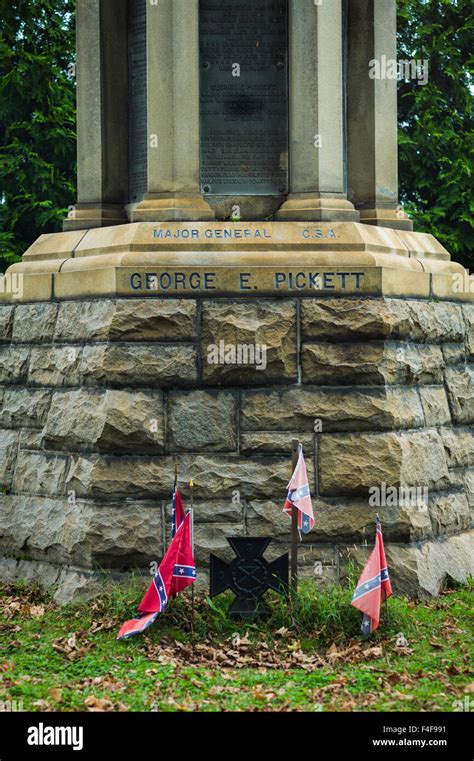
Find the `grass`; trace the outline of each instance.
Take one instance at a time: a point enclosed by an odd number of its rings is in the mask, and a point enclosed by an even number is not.
[[[271,618],[255,624],[227,619],[226,611],[231,598],[225,595],[213,600],[197,596],[193,633],[189,591],[174,600],[148,633],[119,643],[115,638],[121,623],[134,615],[143,590],[143,581],[136,580],[135,587],[115,588],[91,602],[76,602],[59,608],[49,596],[32,587],[0,587],[0,610],[4,610],[0,627],[0,700],[21,702],[22,710],[57,711],[111,710],[122,711],[266,711],[271,710],[338,711],[345,710],[384,711],[457,710],[474,701],[474,686],[469,672],[472,636],[472,604],[470,588],[447,590],[438,598],[421,602],[392,597],[383,608],[381,626],[368,641],[359,635],[360,615],[350,604],[351,590],[339,587],[319,593],[312,584],[303,584],[293,604],[270,594]],[[404,632],[409,648],[396,647],[397,633]]]

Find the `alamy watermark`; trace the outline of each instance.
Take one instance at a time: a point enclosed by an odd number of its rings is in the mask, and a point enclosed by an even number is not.
[[[20,297],[21,298],[23,294],[23,282],[24,278],[23,273],[15,273],[8,273],[4,275],[0,275],[0,293],[4,293]]]
[[[428,83],[429,71],[429,63],[427,59],[413,59],[397,60],[388,58],[384,54],[378,59],[373,59],[369,61],[369,78],[373,80],[391,80],[406,81],[415,80],[418,84],[423,86]]]
[[[258,370],[265,370],[267,366],[267,347],[263,344],[253,343],[249,344],[231,343],[226,343],[223,339],[217,344],[210,344],[207,348],[207,360],[208,364],[217,365],[233,365],[254,367]]]
[[[374,507],[410,507],[417,508],[422,512],[426,512],[428,508],[429,492],[428,487],[388,486],[384,481],[380,484],[369,488],[369,506]]]

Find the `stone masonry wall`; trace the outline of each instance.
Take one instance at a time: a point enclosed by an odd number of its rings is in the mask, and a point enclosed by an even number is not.
[[[117,574],[140,568],[146,574],[150,562],[161,558],[169,536],[174,461],[178,460],[184,501],[189,503],[187,481],[194,480],[196,558],[200,570],[207,568],[210,551],[231,559],[226,535],[273,535],[273,557],[288,549],[290,520],[281,512],[291,468],[291,438],[299,437],[304,445],[316,519],[315,530],[304,539],[299,551],[300,573],[327,585],[345,577],[351,560],[359,570],[374,540],[374,513],[380,513],[395,591],[436,594],[447,575],[461,580],[474,571],[470,527],[474,503],[474,305],[394,299],[307,298],[278,300],[220,299],[198,301],[148,298],[87,301],[0,306],[0,532],[0,579],[27,577],[58,588],[58,599],[67,599],[77,587],[87,583],[92,569]],[[208,364],[208,346],[226,344],[262,344],[267,346],[267,368]],[[368,506],[368,489],[384,482],[389,486],[428,487],[429,507]]]

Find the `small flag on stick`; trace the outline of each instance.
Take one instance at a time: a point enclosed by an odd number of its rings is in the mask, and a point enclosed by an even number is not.
[[[139,606],[139,616],[124,623],[116,639],[123,639],[141,633],[154,623],[159,614],[165,610],[170,596],[176,595],[196,580],[196,573],[191,542],[191,515],[188,513],[177,529],[167,551],[151,584]]]
[[[314,517],[309,484],[302,446],[300,444],[299,456],[288,486],[288,493],[283,509],[291,518],[292,508],[296,507],[298,511],[298,528],[305,534],[309,533],[314,525]]]
[[[352,599],[351,604],[363,613],[363,618],[361,628],[363,634],[368,635],[377,629],[379,625],[381,603],[392,595],[392,591],[385,554],[381,523],[377,516],[376,523],[376,534],[375,545],[359,580]]]
[[[185,512],[180,493],[178,486],[178,468],[176,464],[175,469],[175,477],[172,502],[172,520],[171,539],[175,536],[177,530],[185,518]]]

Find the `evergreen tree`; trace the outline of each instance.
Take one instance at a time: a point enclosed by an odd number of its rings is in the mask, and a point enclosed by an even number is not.
[[[75,203],[75,83],[70,70],[75,55],[74,4],[71,0],[0,0],[0,179],[0,271],[18,258],[40,234],[60,230],[68,205]]]

